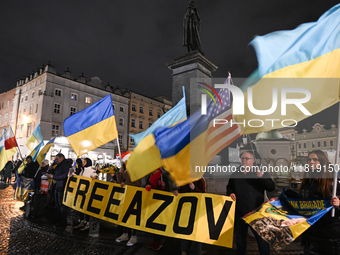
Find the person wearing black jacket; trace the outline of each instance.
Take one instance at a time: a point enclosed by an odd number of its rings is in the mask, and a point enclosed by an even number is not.
[[[242,165],[238,168],[238,171],[232,174],[227,185],[227,195],[231,197],[236,202],[235,221],[236,245],[237,250],[236,254],[246,254],[247,242],[246,237],[247,239],[248,226],[242,218],[245,215],[260,206],[264,201],[264,191],[273,191],[275,188],[275,184],[268,173],[264,173],[254,165],[255,161],[254,153],[250,151],[246,151],[241,154],[241,161]],[[252,231],[257,241],[260,254],[262,255],[266,254],[270,254],[270,245],[265,241],[251,228]]]
[[[27,156],[26,158],[26,162],[27,162],[23,171],[23,176],[29,178],[33,178],[35,176],[36,172],[37,171],[39,167],[39,163],[35,161],[32,161],[32,157],[31,156]]]
[[[64,226],[68,225],[67,224],[67,207],[62,203],[64,190],[66,183],[69,170],[72,166],[72,160],[70,159],[65,159],[64,155],[60,153],[56,155],[56,162],[57,164],[54,175],[50,175],[50,177],[57,181],[56,183],[55,194],[55,199],[59,214],[59,216],[57,220],[57,225]]]
[[[327,254],[335,255],[340,254],[340,223],[339,198],[336,196],[332,196],[332,174],[332,169],[328,169],[330,165],[328,158],[322,150],[315,150],[308,153],[308,168],[306,168],[305,176],[304,176],[299,193],[300,199],[321,199],[333,197],[331,199],[331,203],[335,208],[335,217],[331,217],[331,211],[326,214],[322,217],[306,231],[303,235],[304,254],[308,255]],[[340,195],[340,185],[338,182],[337,187],[337,195]],[[321,168],[324,171],[316,171]]]

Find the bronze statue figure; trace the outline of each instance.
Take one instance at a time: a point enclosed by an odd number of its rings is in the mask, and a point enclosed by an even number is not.
[[[187,46],[189,52],[197,50],[203,54],[204,55],[199,35],[200,27],[200,20],[194,1],[190,1],[188,6],[186,10],[183,22],[184,28],[183,46]]]

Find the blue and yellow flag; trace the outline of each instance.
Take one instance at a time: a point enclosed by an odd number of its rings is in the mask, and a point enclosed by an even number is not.
[[[186,107],[186,102],[184,90],[184,86],[183,88],[183,98],[176,104],[177,105],[167,112],[157,120],[145,131],[137,134],[128,134],[134,139],[136,147],[142,139],[147,136],[153,133],[157,127],[169,127],[177,123],[178,122],[185,120],[187,118]]]
[[[28,200],[28,196],[29,192],[33,192],[34,190],[34,182],[33,178],[27,178],[16,173],[17,174],[16,187],[15,195],[15,199],[18,200],[25,202],[29,201]]]
[[[35,148],[38,145],[43,141],[43,137],[41,133],[40,125],[38,125],[31,135],[27,138],[26,143],[27,148],[32,151],[34,147]]]
[[[50,140],[41,150],[36,158],[36,160],[39,164],[40,165],[43,160],[44,160],[46,155],[52,146],[56,137],[56,136]]]
[[[63,124],[64,128],[64,132],[72,148],[77,155],[80,156],[88,152],[113,140],[118,137],[118,134],[111,96],[110,94],[98,102],[79,112],[74,114],[66,119]]]
[[[271,130],[283,127],[282,121],[287,120],[283,125],[288,126],[294,124],[331,106],[339,101],[340,55],[340,3],[322,15],[318,21],[303,24],[290,31],[278,31],[262,36],[258,36],[250,43],[255,49],[258,61],[258,68],[242,87],[245,98],[251,98],[254,108],[260,110],[268,110],[269,114],[255,114],[247,108],[244,114],[234,116],[237,122],[246,124],[241,125],[243,133],[247,134]],[[301,105],[290,105],[293,99],[301,99]],[[283,104],[282,98],[288,98],[285,102],[289,104],[286,108]],[[275,111],[271,112],[272,107],[276,102],[277,106]],[[308,112],[302,112],[302,105]]]
[[[45,144],[44,143],[43,141],[35,147],[31,152],[31,153],[28,155],[32,157],[32,161],[36,161],[38,155],[41,147]],[[20,165],[20,167],[18,169],[18,173],[21,174],[24,169],[26,164],[27,164],[26,160],[24,160],[24,163]]]
[[[162,127],[157,128],[153,133],[145,137],[134,150],[129,158],[127,165],[127,170],[133,182],[162,166],[169,172],[171,177],[179,187],[201,178],[204,173],[195,171],[197,166],[206,166],[214,156],[231,143],[241,136],[239,126],[227,124],[222,126],[213,125],[214,119],[231,120],[232,118],[230,102],[230,95],[228,89],[220,89],[218,94],[221,99],[220,103],[216,105],[213,100],[209,101],[206,115],[202,115],[200,110],[196,112],[186,120],[170,128]]]
[[[292,242],[334,207],[330,205],[330,198],[315,200],[305,200],[288,198],[283,191],[280,197],[263,203],[259,208],[249,213],[243,217],[244,221],[248,224],[266,241],[276,250],[280,250]]]

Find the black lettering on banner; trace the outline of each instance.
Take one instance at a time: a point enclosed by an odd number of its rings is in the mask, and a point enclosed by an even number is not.
[[[121,188],[121,187],[114,186],[111,193],[106,209],[104,216],[114,220],[118,220],[118,214],[112,213],[110,211],[110,206],[113,205],[119,206],[121,201],[113,198],[115,193],[116,192],[124,194],[125,192],[125,188]]]
[[[165,200],[164,201],[160,206],[148,219],[146,223],[145,227],[157,230],[164,231],[165,231],[167,225],[156,223],[154,221],[167,206],[171,204],[174,198],[175,197],[161,194],[154,193],[153,195],[153,199],[161,200]]]
[[[194,227],[195,218],[197,207],[198,198],[196,197],[183,197],[179,200],[178,205],[178,207],[176,213],[175,219],[173,227],[173,230],[175,233],[188,235],[192,234]],[[191,207],[189,219],[187,227],[180,227],[179,224],[179,220],[181,215],[182,209],[184,203],[191,203]]]
[[[83,209],[86,197],[86,195],[88,191],[90,184],[90,182],[89,181],[84,179],[80,179],[75,196],[74,201],[73,207],[74,205],[75,207],[78,197],[78,196],[82,196],[82,200],[80,205],[80,209]],[[85,185],[85,190],[80,190],[80,187],[83,185]]]
[[[139,226],[140,226],[141,215],[142,201],[142,191],[137,191],[126,212],[122,220],[123,223],[126,223],[130,215],[136,215],[136,225]],[[136,204],[136,209],[134,209]]]
[[[96,194],[97,188],[107,190],[109,186],[109,185],[97,182],[95,182],[92,190],[90,198],[88,203],[87,210],[88,211],[96,214],[100,214],[100,209],[93,207],[92,204],[93,200],[95,200],[102,201],[103,197],[103,196]]]
[[[77,178],[73,177],[72,177],[68,178],[68,179],[66,187],[66,192],[64,197],[64,201],[65,203],[67,198],[68,192],[73,193],[73,189],[74,190],[71,186],[70,188],[70,183],[72,182],[76,182],[77,180]]]
[[[215,222],[213,208],[212,202],[212,198],[207,197],[205,198],[206,206],[207,218],[209,230],[209,233],[210,239],[217,240],[219,238],[221,231],[226,219],[230,209],[232,202],[230,201],[225,201],[224,205],[221,212],[216,224],[215,226]]]

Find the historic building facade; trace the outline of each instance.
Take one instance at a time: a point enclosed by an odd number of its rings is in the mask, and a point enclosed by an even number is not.
[[[8,129],[10,125],[11,120],[13,117],[13,112],[12,114],[14,103],[15,88],[11,90],[0,94],[0,137],[3,133],[4,129]]]

